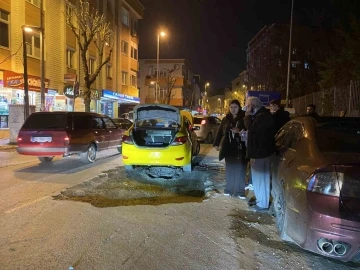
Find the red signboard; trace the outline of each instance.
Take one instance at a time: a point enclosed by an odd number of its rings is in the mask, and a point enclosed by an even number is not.
[[[4,78],[4,87],[6,87],[18,89],[24,89],[24,78],[23,74],[17,73],[10,71],[5,71],[3,72]],[[29,90],[36,91],[40,92],[41,88],[41,78],[36,76],[28,75],[28,80]],[[45,79],[45,92],[47,92],[49,85],[50,80],[49,79]]]

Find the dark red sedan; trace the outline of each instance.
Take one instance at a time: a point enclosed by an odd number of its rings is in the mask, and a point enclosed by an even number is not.
[[[276,223],[280,236],[284,240],[293,242],[305,249],[322,255],[346,261],[360,261],[360,118],[321,117],[317,121],[310,117],[302,117],[291,120],[279,131],[276,137],[277,149],[272,171],[272,190],[273,204],[276,215]]]

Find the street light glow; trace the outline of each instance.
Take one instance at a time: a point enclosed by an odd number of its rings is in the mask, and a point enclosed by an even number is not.
[[[33,32],[33,29],[29,27],[24,27],[24,31],[27,32]]]
[[[161,31],[160,34],[163,38],[166,34],[164,31]]]
[[[206,86],[209,86],[210,85],[209,81],[207,84],[206,82]]]

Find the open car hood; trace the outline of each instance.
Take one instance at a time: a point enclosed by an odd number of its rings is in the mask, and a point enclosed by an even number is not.
[[[180,126],[181,122],[180,110],[174,106],[162,104],[145,104],[143,105],[138,105],[134,107],[134,112],[133,116],[134,122],[135,123],[138,121],[149,119],[154,119],[158,118],[167,119],[176,122]]]

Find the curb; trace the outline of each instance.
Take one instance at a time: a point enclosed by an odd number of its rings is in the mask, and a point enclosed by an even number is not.
[[[6,144],[4,145],[0,145],[0,150],[3,150],[16,149],[17,145],[15,144]]]

